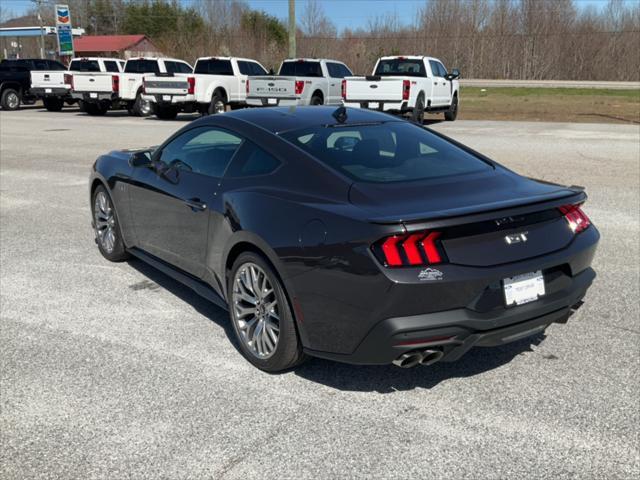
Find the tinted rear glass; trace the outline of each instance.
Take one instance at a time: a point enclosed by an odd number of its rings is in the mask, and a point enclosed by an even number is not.
[[[383,183],[404,182],[471,173],[493,169],[490,165],[421,127],[405,122],[389,122],[385,123],[334,127],[318,127],[283,133],[283,137],[331,167],[356,181]]]
[[[233,71],[232,66],[230,60],[209,59],[207,60],[201,60],[197,62],[194,73],[200,74],[223,75],[233,75]]]
[[[104,61],[104,65],[107,72],[119,72],[119,70],[118,65],[116,61]]]
[[[390,59],[380,60],[376,68],[375,75],[382,76],[391,76],[395,75],[400,76],[426,76],[426,72],[423,60],[421,59],[405,59],[396,58]]]
[[[99,62],[95,60],[73,60],[70,65],[69,70],[73,71],[88,72],[100,72]]]
[[[317,77],[323,77],[320,62],[312,61],[291,61],[289,62],[284,62],[281,67],[279,74],[285,76]]]
[[[155,60],[148,60],[142,59],[140,60],[130,60],[126,62],[125,69],[125,73],[152,73],[159,74],[159,69],[158,62]]]

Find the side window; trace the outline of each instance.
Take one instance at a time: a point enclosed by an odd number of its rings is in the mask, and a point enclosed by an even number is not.
[[[35,60],[34,63],[34,70],[47,70],[51,67],[49,67],[49,63],[45,60]]]
[[[268,72],[259,64],[255,62],[247,62],[249,65],[253,76],[259,76],[268,75]]]
[[[240,73],[243,75],[253,75],[253,73],[249,64],[249,62],[243,61],[238,61],[238,65]]]
[[[338,64],[338,66],[342,73],[341,74],[342,78],[347,77],[353,76],[353,74],[349,69],[349,68],[344,65],[340,64]]]
[[[430,67],[432,72],[432,75],[434,76],[441,77],[437,62],[433,60],[429,60]]]
[[[117,63],[114,61],[104,61],[104,65],[107,72],[117,72],[119,71]]]
[[[327,69],[330,77],[335,78],[341,78],[340,76],[340,72],[337,64],[327,62]]]
[[[253,143],[247,142],[231,165],[226,175],[228,177],[246,177],[263,175],[267,175],[275,171],[281,165],[280,161]]]
[[[177,63],[172,61],[165,61],[164,63],[167,73],[178,73],[177,70]]]
[[[193,71],[193,69],[189,64],[181,62],[178,62],[177,64],[180,73],[192,73]]]
[[[175,139],[163,148],[159,160],[168,166],[218,178],[222,177],[233,156],[243,142],[242,138],[228,131],[209,127],[197,127],[186,132]]]
[[[444,78],[448,73],[445,67],[444,67],[442,63],[438,62],[437,62],[439,73],[440,76]]]

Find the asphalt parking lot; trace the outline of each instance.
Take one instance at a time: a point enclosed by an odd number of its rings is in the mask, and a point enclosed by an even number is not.
[[[85,116],[74,109],[54,114],[35,108],[0,114],[0,323],[0,477],[7,479],[42,478],[453,478],[637,478],[640,473],[640,289],[640,126],[624,125],[462,121],[431,125],[522,173],[552,181],[586,186],[590,197],[585,209],[603,235],[595,266],[599,275],[582,308],[566,325],[552,325],[545,334],[497,349],[475,349],[458,362],[404,370],[393,366],[357,367],[314,359],[296,371],[274,376],[260,372],[243,359],[231,343],[227,314],[167,277],[137,261],[113,265],[102,258],[94,244],[90,223],[87,180],[91,163],[102,151],[156,145],[187,121],[164,122],[112,114],[102,118]]]

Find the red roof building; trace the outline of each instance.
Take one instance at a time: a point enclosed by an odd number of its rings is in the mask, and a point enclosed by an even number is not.
[[[107,35],[85,36],[74,38],[74,46],[75,54],[79,56],[105,56],[126,58],[144,56],[156,56],[161,54],[160,50],[144,35]]]

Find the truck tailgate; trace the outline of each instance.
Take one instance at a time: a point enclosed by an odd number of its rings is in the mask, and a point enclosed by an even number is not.
[[[73,90],[76,92],[112,92],[112,76],[117,74],[106,72],[97,73],[79,72],[73,72]]]
[[[174,76],[144,76],[144,90],[146,94],[155,95],[184,95],[188,94],[189,88],[189,84],[188,77]]]
[[[70,88],[70,86],[64,84],[64,75],[69,72],[62,70],[57,71],[33,71],[30,73],[31,77],[31,88]]]
[[[350,78],[346,78],[346,102],[373,101],[402,102],[403,98],[403,78],[399,77],[383,77],[377,80],[371,80],[366,77],[354,77]]]
[[[296,77],[264,76],[257,77],[248,77],[249,87],[248,96],[251,97],[272,98],[276,99],[287,98],[295,98],[295,87]]]

